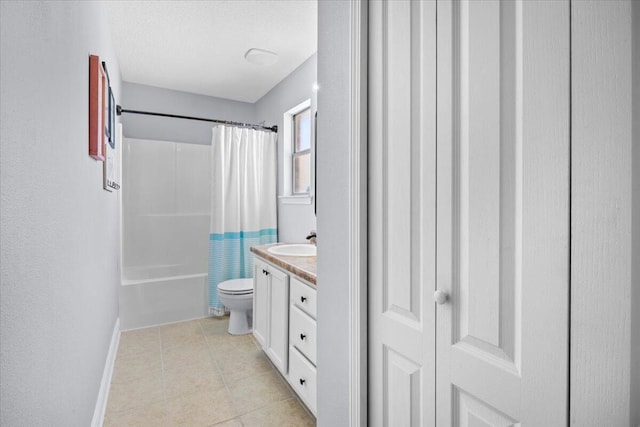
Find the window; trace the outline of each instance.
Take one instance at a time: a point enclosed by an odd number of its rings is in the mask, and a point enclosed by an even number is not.
[[[292,187],[291,194],[295,195],[306,194],[310,194],[310,168],[311,164],[310,160],[311,154],[311,111],[309,107],[292,116],[292,149],[291,154],[292,170],[293,174],[292,179]]]
[[[307,99],[284,113],[283,118],[283,155],[281,164],[283,169],[281,192],[279,198],[283,204],[303,204],[308,205],[312,204],[314,180],[313,173],[313,136],[312,129],[313,123],[311,99]]]

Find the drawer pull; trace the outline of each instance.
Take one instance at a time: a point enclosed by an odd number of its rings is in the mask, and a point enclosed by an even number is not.
[[[300,339],[303,340],[305,340],[306,336],[306,335],[301,333],[300,335]]]
[[[301,295],[300,299],[303,304],[307,299],[306,297],[302,296]]]
[[[306,381],[305,379],[300,378],[299,381],[301,385],[304,385]]]

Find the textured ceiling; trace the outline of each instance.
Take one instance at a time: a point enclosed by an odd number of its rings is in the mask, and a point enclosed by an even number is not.
[[[115,48],[124,81],[254,103],[317,51],[317,1],[299,0],[223,0],[203,1],[107,1]],[[269,66],[257,66],[246,61],[243,56],[251,47],[279,53],[278,62]]]

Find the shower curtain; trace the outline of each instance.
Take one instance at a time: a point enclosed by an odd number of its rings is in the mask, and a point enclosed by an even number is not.
[[[277,242],[277,199],[276,195],[277,179],[277,150],[276,133],[251,129],[225,126],[218,126],[213,129],[211,157],[212,180],[211,184],[211,220],[209,246],[209,312],[215,315],[222,315],[225,311],[218,298],[217,287],[218,283],[224,280],[253,277],[253,255],[248,248],[252,246]]]

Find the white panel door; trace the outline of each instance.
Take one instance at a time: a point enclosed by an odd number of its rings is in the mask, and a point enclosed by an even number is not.
[[[370,54],[369,73],[369,272],[369,425],[374,426],[410,426],[433,425],[435,404],[435,307],[432,299],[435,288],[435,263],[436,91],[436,26],[436,2],[385,0],[369,2]]]
[[[436,426],[566,426],[568,386],[569,202],[569,1],[452,1],[444,0],[437,3],[437,82],[437,288],[450,296],[445,303],[437,306]]]

